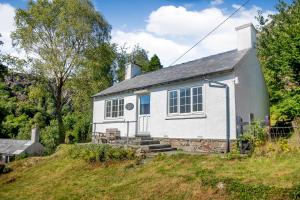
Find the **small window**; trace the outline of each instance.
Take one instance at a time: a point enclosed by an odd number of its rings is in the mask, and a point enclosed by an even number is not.
[[[191,112],[191,101],[190,88],[185,88],[187,89],[180,89],[180,113],[187,113]]]
[[[177,92],[176,90],[174,91],[170,91],[169,94],[169,113],[177,113],[177,103],[178,99],[177,96]]]
[[[115,99],[113,100],[107,100],[105,104],[105,117],[108,118],[116,118],[122,116],[124,116],[124,99]]]
[[[111,117],[111,101],[106,101],[106,117]]]
[[[203,111],[202,94],[202,87],[196,87],[192,89],[193,93],[193,111],[197,112],[198,111]]]

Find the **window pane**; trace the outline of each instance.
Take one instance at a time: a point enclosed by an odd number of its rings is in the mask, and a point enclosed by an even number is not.
[[[113,100],[112,103],[112,117],[118,117],[118,100]]]
[[[203,107],[202,102],[203,104],[202,95],[202,87],[196,87],[198,88],[193,88],[193,111],[203,111]]]
[[[191,112],[191,101],[190,88],[185,88],[187,89],[181,89],[180,92],[180,113],[186,113]]]
[[[106,113],[106,117],[111,117],[111,101],[106,101],[106,109],[105,107]]]
[[[140,112],[141,116],[143,114],[150,114],[150,95],[142,95],[144,96],[140,96]]]
[[[177,113],[177,91],[170,91],[169,94],[169,113]]]
[[[119,99],[119,116],[124,116],[124,99]]]

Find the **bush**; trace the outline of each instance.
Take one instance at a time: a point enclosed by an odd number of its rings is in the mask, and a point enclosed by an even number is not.
[[[254,151],[255,147],[261,146],[265,144],[267,140],[268,137],[267,132],[265,128],[261,126],[261,122],[257,121],[253,121],[255,122],[252,122],[245,134],[244,134],[239,138],[239,142],[242,143],[248,142],[249,143],[251,148],[250,150],[250,154],[252,154]]]
[[[90,144],[86,145],[72,145],[72,146],[69,150],[69,154],[71,158],[75,159],[79,158],[84,160],[88,162],[105,162],[115,160],[130,160],[135,158],[135,154],[133,150],[131,149],[126,149],[123,147],[113,147],[109,145],[103,144],[100,145],[96,144]]]
[[[50,123],[50,125],[45,128],[41,130],[41,143],[44,145],[45,149],[45,154],[52,154],[55,150],[56,148],[59,144],[59,137],[58,128],[56,120],[52,120]]]
[[[1,164],[0,162],[0,174],[5,174],[11,172],[12,170],[9,166],[8,168],[5,164]]]

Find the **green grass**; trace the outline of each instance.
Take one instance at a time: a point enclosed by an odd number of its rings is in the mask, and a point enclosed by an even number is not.
[[[81,159],[72,159],[68,154],[69,146],[64,145],[52,156],[37,158],[29,158],[11,163],[14,172],[0,176],[0,199],[80,199],[179,199],[293,199],[300,198],[300,153],[290,153],[273,157],[245,158],[229,159],[221,155],[190,155],[179,153],[172,155],[160,155],[150,160],[146,160],[145,164],[139,164],[135,161],[115,161],[91,164]],[[223,184],[223,189],[217,186]]]

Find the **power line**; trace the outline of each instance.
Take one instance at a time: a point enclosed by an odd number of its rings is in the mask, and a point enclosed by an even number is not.
[[[247,0],[238,8],[230,15],[224,20],[208,33],[203,37],[196,43],[190,48],[179,57],[173,62],[168,66],[172,66],[174,64],[183,57],[191,50],[195,47],[201,42],[205,39],[212,33],[216,30],[222,25],[236,13],[250,1],[251,0]]]

